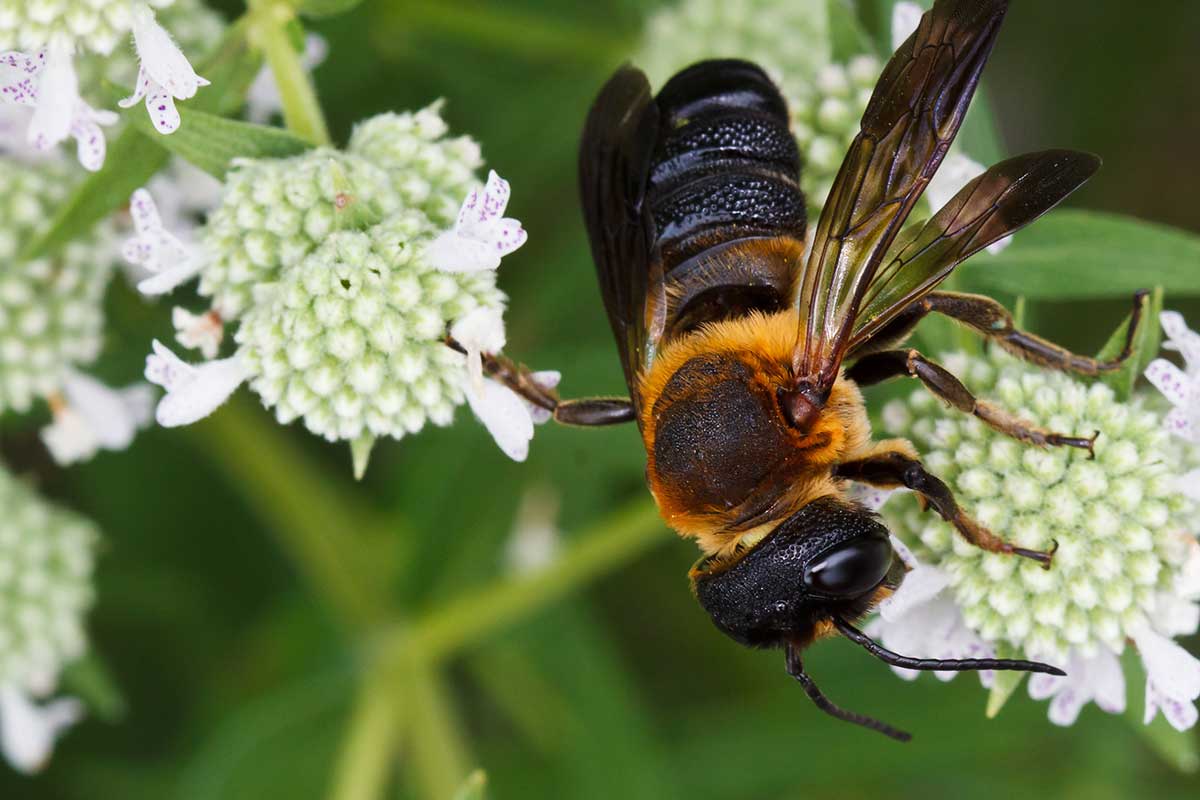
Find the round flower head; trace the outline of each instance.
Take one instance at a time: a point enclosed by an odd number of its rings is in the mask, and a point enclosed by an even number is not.
[[[254,287],[279,279],[282,269],[299,263],[334,232],[363,227],[365,222],[379,220],[401,208],[401,196],[393,187],[387,173],[363,157],[323,148],[290,158],[242,160],[228,176],[219,206],[210,214],[201,235],[200,293],[213,298],[214,307],[226,321],[238,317],[251,306]]]
[[[27,410],[35,398],[45,397],[59,390],[71,367],[90,363],[100,351],[103,320],[102,296],[114,269],[114,259],[109,256],[111,231],[104,225],[85,238],[76,239],[49,257],[21,261],[17,255],[46,227],[54,211],[76,183],[71,169],[50,160],[27,166],[0,159],[0,283],[0,409]]]
[[[423,252],[439,230],[421,213],[412,209],[364,231],[344,231],[331,234],[322,245],[283,274],[277,287],[244,318],[235,337],[251,386],[284,424],[300,417],[311,431],[329,440],[353,440],[386,436],[398,438],[421,429],[427,420],[442,426],[451,422],[454,407],[464,402],[465,358],[443,343],[451,322],[480,307],[500,312],[504,298],[495,286],[495,272],[447,273],[433,267]]]
[[[82,621],[93,600],[91,581],[98,531],[90,522],[70,512],[50,505],[0,467],[0,508],[5,509],[0,521],[0,749],[16,769],[32,773],[46,762],[56,737],[83,714],[80,704],[72,699],[59,699],[40,705],[34,700],[53,691],[61,668],[82,656],[87,645]]]
[[[479,144],[469,136],[447,137],[448,127],[440,113],[442,100],[416,112],[384,113],[356,125],[347,150],[387,170],[406,207],[422,210],[436,225],[443,226],[453,223],[463,197],[476,183],[476,172],[483,164]]]
[[[1200,551],[1186,525],[1191,507],[1174,480],[1183,463],[1180,450],[1163,429],[1160,417],[1137,397],[1125,404],[1103,383],[1086,384],[1062,374],[1049,372],[996,351],[986,357],[946,356],[942,361],[978,395],[990,397],[1036,424],[1055,430],[1099,434],[1093,459],[1077,449],[1029,447],[1013,440],[974,419],[944,407],[923,389],[883,409],[886,433],[911,438],[929,469],[940,476],[979,522],[1013,543],[1032,550],[1058,547],[1049,570],[1024,559],[985,552],[964,542],[949,525],[909,504],[891,502],[884,510],[893,522],[893,531],[916,549],[919,559],[941,575],[964,624],[990,648],[1002,647],[1067,668],[1070,677],[1036,676],[1029,686],[1034,697],[1055,697],[1050,719],[1068,725],[1089,699],[1109,711],[1124,709],[1124,690],[1116,660],[1127,640],[1135,641],[1153,683],[1169,700],[1190,703],[1200,694],[1200,662],[1174,670],[1162,666],[1178,656],[1191,658],[1168,638],[1196,627],[1197,579],[1187,576]]]

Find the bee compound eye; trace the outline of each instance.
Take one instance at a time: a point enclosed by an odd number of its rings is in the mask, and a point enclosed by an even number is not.
[[[813,592],[836,597],[856,597],[864,594],[877,586],[887,574],[892,564],[893,552],[887,537],[872,535],[858,537],[821,553],[804,571],[804,582]]]

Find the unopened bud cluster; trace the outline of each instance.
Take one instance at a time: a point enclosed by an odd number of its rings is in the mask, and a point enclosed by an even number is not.
[[[1100,430],[1093,460],[1084,449],[1030,447],[942,404],[923,389],[884,407],[883,422],[887,434],[910,438],[928,468],[947,483],[965,510],[998,535],[1031,550],[1058,547],[1050,570],[1026,559],[984,552],[972,546],[935,515],[919,511],[911,497],[887,505],[894,531],[949,577],[953,595],[967,625],[991,643],[1007,643],[1024,653],[1064,663],[1072,647],[1089,654],[1101,647],[1120,653],[1131,629],[1155,617],[1157,603],[1170,594],[1191,542],[1185,532],[1190,506],[1173,481],[1182,468],[1182,453],[1164,430],[1160,417],[1139,398],[1122,403],[1104,383],[1086,384],[1068,376],[1028,365],[1000,352],[985,357],[948,356],[942,362],[962,378],[972,391],[1020,414],[1024,419],[1055,431],[1088,436]]]
[[[92,576],[95,548],[100,535],[93,524],[73,513],[49,504],[0,466],[0,598],[0,686],[31,687],[57,674],[62,667],[83,654],[86,644],[82,620],[93,602]]]
[[[54,213],[77,181],[71,168],[50,159],[28,165],[5,159],[0,161],[0,410],[26,411],[35,399],[57,390],[68,367],[90,363],[98,355],[102,342],[104,291],[113,273],[112,230],[104,223],[87,236],[75,239],[49,255],[30,260],[20,258],[21,252],[47,227]]]

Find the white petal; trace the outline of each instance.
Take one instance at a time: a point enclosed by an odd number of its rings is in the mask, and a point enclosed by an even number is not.
[[[147,359],[145,375],[147,379],[165,388],[168,392],[158,405],[156,416],[158,423],[166,428],[190,424],[212,413],[247,379],[248,375],[239,356],[208,362],[198,366],[186,364],[156,339],[153,343],[153,352]]]
[[[0,690],[0,747],[14,768],[26,773],[36,772],[48,761],[55,742],[62,732],[82,718],[83,712],[82,704],[73,699],[59,699],[40,707],[15,688],[3,686]]]
[[[72,65],[70,47],[56,42],[48,50],[46,64],[41,72],[37,90],[37,102],[28,133],[29,142],[38,149],[47,150],[66,139],[70,134],[72,118],[80,101],[77,78]]]
[[[132,27],[135,45],[141,65],[152,81],[160,86],[170,95],[179,99],[187,99],[195,95],[198,88],[209,83],[197,76],[190,63],[165,30],[157,22],[153,13],[147,5],[134,6],[132,17]]]
[[[454,273],[467,272],[477,272],[497,269],[501,262],[501,254],[486,242],[461,236],[457,231],[445,231],[426,246],[424,256],[428,264],[441,271]]]
[[[500,177],[494,170],[490,170],[487,182],[484,188],[481,200],[474,208],[475,214],[467,217],[465,225],[459,225],[473,230],[478,224],[500,219],[507,207],[511,192],[509,183]],[[464,217],[460,216],[460,223]]]
[[[162,220],[158,210],[157,205],[149,191],[143,187],[134,191],[130,199],[129,212],[135,227],[135,232],[139,234],[154,233],[163,230]]]
[[[451,325],[451,336],[469,351],[476,351],[493,354],[502,350],[506,342],[502,311],[494,308],[480,306],[466,313]]]
[[[503,385],[490,379],[484,379],[481,392],[476,393],[469,386],[466,393],[471,409],[485,426],[503,452],[515,461],[521,462],[526,459],[534,428],[532,420],[525,403],[519,396]]]
[[[1163,420],[1164,427],[1173,435],[1191,442],[1200,443],[1200,426],[1194,424],[1187,409],[1181,408],[1175,408],[1166,414]]]
[[[878,512],[898,489],[884,489],[860,483],[850,483],[846,493],[851,501],[857,503],[872,512]]]
[[[1175,483],[1177,490],[1192,500],[1200,502],[1200,469],[1196,469],[1190,471],[1184,475],[1176,478]]]
[[[531,374],[532,380],[546,389],[555,389],[561,380],[561,373],[557,371],[539,371]],[[535,425],[543,424],[552,418],[552,413],[548,410],[525,401],[528,410]]]
[[[949,575],[931,566],[919,564],[908,572],[894,594],[883,600],[879,605],[879,612],[884,619],[894,620],[914,612],[919,607],[929,602],[949,584]]]
[[[897,50],[917,29],[924,12],[916,2],[899,2],[893,8],[891,24],[892,50]]]
[[[1145,376],[1167,399],[1173,406],[1182,407],[1187,404],[1191,393],[1191,381],[1187,375],[1175,365],[1169,361],[1160,358],[1152,361],[1145,370]]]
[[[1048,717],[1053,724],[1065,727],[1072,725],[1076,721],[1081,710],[1088,700],[1086,694],[1073,684],[1068,684],[1055,694],[1049,706]]]
[[[174,307],[172,315],[173,324],[176,329],[176,340],[183,346],[190,349],[198,349],[206,359],[215,359],[223,338],[223,326],[220,316],[211,311],[196,315],[181,307]]]
[[[486,243],[497,253],[497,257],[501,257],[518,249],[527,241],[528,235],[518,220],[511,218],[504,218],[487,223],[475,231],[476,237]]]
[[[99,124],[93,119],[85,115],[77,117],[72,123],[70,132],[77,142],[77,157],[81,165],[89,171],[95,172],[103,166],[106,153],[106,138]]]
[[[1125,681],[1120,662],[1114,652],[1102,647],[1093,658],[1088,660],[1087,675],[1089,686],[1095,704],[1104,711],[1111,714],[1119,714],[1125,712],[1126,702]]]
[[[181,121],[180,115],[176,107],[171,93],[164,88],[152,82],[148,93],[145,99],[145,105],[155,129],[163,135],[168,135],[174,132],[179,128]]]
[[[138,429],[149,423],[147,411],[147,399],[153,397],[151,387],[141,384],[119,390],[114,390],[88,375],[72,370],[64,380],[63,391],[68,405],[80,414],[94,433],[101,447],[112,450],[123,450],[130,445]]]
[[[1195,701],[1200,695],[1200,661],[1181,646],[1142,623],[1131,631],[1146,670],[1147,677],[1164,696],[1181,701]]]
[[[143,294],[150,296],[165,294],[194,278],[202,270],[202,265],[198,262],[185,262],[173,268],[164,270],[139,282],[136,287]]]
[[[65,408],[56,412],[51,424],[42,428],[40,432],[40,437],[56,463],[65,466],[88,460],[95,455],[99,448],[99,442],[90,426],[78,412],[70,408]]]
[[[946,156],[928,185],[925,192],[935,213],[951,201],[965,185],[983,173],[985,169],[982,165],[959,152],[953,151]]]
[[[46,59],[46,51],[31,55],[15,51],[0,52],[0,101],[26,106],[36,106],[38,75],[43,69]]]
[[[1160,322],[1173,347],[1181,352],[1189,368],[1189,372],[1200,368],[1200,334],[1189,329],[1184,318],[1180,313],[1172,311],[1165,311],[1160,314]]]
[[[1144,724],[1148,724],[1153,721],[1157,711],[1161,710],[1170,725],[1180,732],[1188,730],[1195,726],[1200,715],[1194,703],[1165,696],[1151,681],[1147,680],[1145,700]]]
[[[1068,682],[1068,676],[1052,675],[1041,673],[1034,673],[1029,676],[1028,693],[1031,699],[1040,701],[1051,697],[1065,686]]]
[[[134,88],[133,94],[128,97],[118,101],[118,106],[122,108],[129,108],[134,106],[146,96],[150,91],[153,83],[144,65],[139,67],[138,73]]]

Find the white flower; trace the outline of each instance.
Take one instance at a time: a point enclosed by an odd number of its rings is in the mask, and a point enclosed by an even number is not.
[[[1171,725],[1182,732],[1196,725],[1198,713],[1195,703],[1200,696],[1200,660],[1176,643],[1144,623],[1133,630],[1133,636],[1147,674],[1144,722],[1149,725],[1160,709]]]
[[[71,369],[63,380],[61,403],[52,403],[54,422],[41,430],[41,437],[57,463],[66,465],[89,459],[100,449],[123,450],[129,446],[138,430],[149,423],[154,400],[152,388],[144,384],[137,384],[118,390],[112,389],[92,377]]]
[[[560,505],[558,496],[550,487],[536,486],[523,493],[511,534],[506,546],[505,559],[509,568],[514,574],[523,575],[534,573],[548,566],[557,557],[561,542],[556,521]]]
[[[505,347],[506,340],[501,310],[493,307],[480,306],[467,313],[453,323],[450,334],[467,352],[467,368],[472,388],[478,393],[482,388],[483,377],[482,362],[482,353],[495,354]]]
[[[252,123],[265,124],[270,121],[271,117],[282,109],[282,104],[274,75],[270,68],[264,65],[248,89],[246,100],[246,116]],[[310,33],[305,36],[305,50],[301,57],[301,64],[306,72],[310,72],[324,61],[328,52],[328,46],[324,38],[316,34]]]
[[[123,109],[131,107],[144,98],[153,126],[162,134],[171,134],[180,126],[180,117],[174,99],[184,100],[193,97],[200,87],[208,85],[208,81],[197,75],[185,56],[166,31],[156,21],[153,11],[147,5],[139,4],[132,9],[132,28],[135,46],[139,59],[139,70],[134,94],[118,103]]]
[[[214,309],[199,315],[196,315],[181,307],[174,307],[172,314],[173,325],[176,329],[176,340],[185,347],[191,349],[198,349],[205,358],[210,360],[215,358],[223,338],[224,327],[222,319]]]
[[[14,768],[25,773],[34,773],[46,764],[56,741],[66,729],[80,720],[84,714],[82,704],[74,699],[63,697],[40,706],[22,690],[13,686],[2,686],[0,690],[0,749]]]
[[[494,270],[499,266],[502,256],[514,251],[524,244],[528,236],[517,219],[503,217],[510,195],[510,186],[493,171],[489,172],[487,184],[482,190],[476,189],[470,192],[462,205],[454,229],[443,233],[428,246],[426,253],[429,263],[445,272],[468,272]]]
[[[1159,319],[1168,338],[1165,348],[1180,351],[1185,363],[1185,370],[1165,359],[1156,359],[1150,363],[1145,372],[1146,377],[1167,399],[1174,407],[1166,416],[1164,423],[1170,432],[1187,441],[1200,444],[1200,333],[1190,330],[1181,314],[1171,311],[1163,311]],[[1190,497],[1197,498],[1200,493],[1200,470],[1194,470],[1184,478],[1183,489]]]
[[[533,439],[534,424],[540,424],[550,419],[550,411],[534,406],[506,386],[490,378],[484,378],[481,385],[477,390],[469,380],[465,392],[469,404],[474,414],[484,425],[503,452],[515,461],[522,462],[528,457],[529,442]],[[561,374],[552,370],[532,373],[533,380],[546,389],[552,389],[558,384]]]
[[[238,356],[207,362],[198,366],[188,364],[177,357],[171,350],[155,339],[152,354],[147,357],[145,372],[146,379],[164,388],[167,393],[157,406],[156,419],[163,427],[176,427],[190,424],[212,413],[249,377],[246,368]]]
[[[1037,673],[1030,676],[1028,692],[1033,700],[1051,699],[1047,717],[1054,725],[1067,726],[1074,724],[1082,708],[1089,702],[1093,702],[1104,711],[1111,714],[1123,713],[1126,705],[1125,681],[1117,655],[1105,647],[1099,647],[1093,655],[1085,656],[1078,649],[1072,648],[1065,667],[1066,676]]]
[[[78,160],[87,170],[96,171],[103,165],[106,152],[106,141],[101,125],[113,125],[119,117],[113,112],[93,109],[80,97],[69,46],[56,40],[48,49],[33,55],[12,51],[0,53],[0,99],[18,105],[31,106],[34,110],[27,129],[27,139],[34,148],[41,151],[50,150],[69,137],[76,139]]]
[[[165,229],[155,203],[149,192],[143,188],[133,192],[130,203],[130,214],[134,224],[135,235],[124,243],[122,252],[126,260],[153,274],[138,284],[138,290],[147,295],[157,295],[166,293],[189,280],[199,273],[203,266],[202,260],[195,254],[177,237]]]

